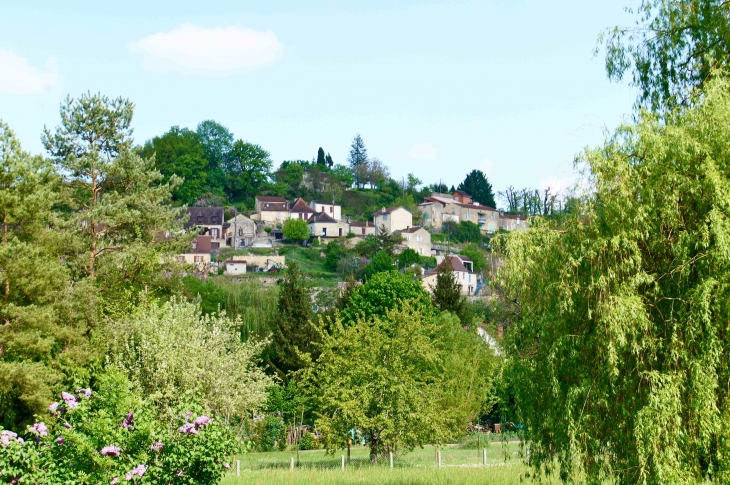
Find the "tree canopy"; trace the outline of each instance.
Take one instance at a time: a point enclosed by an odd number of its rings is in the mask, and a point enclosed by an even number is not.
[[[722,483],[730,479],[730,430],[729,423],[730,338],[727,331],[730,263],[730,85],[724,79],[710,82],[696,107],[669,112],[665,118],[643,112],[636,125],[623,126],[599,148],[585,151],[581,158],[589,169],[591,186],[580,207],[563,225],[537,220],[530,230],[510,233],[505,249],[508,256],[502,273],[508,296],[520,311],[506,334],[510,368],[520,417],[533,441],[530,458],[537,468],[549,469],[558,462],[563,479],[571,475],[577,466],[593,482],[612,475],[621,483],[664,484],[698,482],[709,479]]]
[[[459,184],[458,189],[466,192],[471,196],[472,200],[493,208],[496,208],[496,204],[493,191],[492,186],[483,172],[475,169],[466,175],[464,181]]]
[[[695,88],[700,88],[711,78],[713,71],[727,67],[730,56],[730,4],[722,0],[642,0],[637,12],[638,17],[634,28],[615,27],[603,33],[600,38],[606,49],[605,65],[608,77],[619,82],[628,73],[632,78],[632,84],[639,89],[637,105],[657,110],[689,101]]]

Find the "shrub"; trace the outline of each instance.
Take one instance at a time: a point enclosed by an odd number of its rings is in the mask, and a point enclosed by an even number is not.
[[[3,465],[2,480],[12,483],[42,483],[51,485],[71,483],[85,484],[133,482],[206,484],[217,483],[223,475],[230,457],[240,448],[228,428],[222,425],[220,420],[201,415],[195,405],[184,406],[173,420],[159,421],[152,405],[130,392],[130,384],[121,373],[109,369],[100,376],[98,390],[84,389],[63,393],[59,402],[49,405],[50,419],[27,428],[24,439],[7,430],[2,431],[2,441],[0,445],[0,461]]]
[[[256,451],[266,452],[278,450],[282,450],[286,448],[286,426],[282,418],[277,414],[254,417],[253,441],[254,440]]]
[[[318,247],[320,246],[320,242],[318,238],[314,238],[312,242],[312,247]]]
[[[271,230],[271,227],[265,227],[264,230],[267,234],[271,232],[272,228]]]
[[[300,440],[299,445],[299,450],[312,450],[319,449],[320,445],[318,441],[315,436],[311,433],[304,433]]]
[[[348,232],[346,236],[347,239],[351,239],[356,237],[356,234],[351,232]]]

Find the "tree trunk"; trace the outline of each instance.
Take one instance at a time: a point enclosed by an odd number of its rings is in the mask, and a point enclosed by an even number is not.
[[[370,459],[371,463],[377,463],[378,459],[378,439],[375,435],[375,433],[371,432],[371,448]]]

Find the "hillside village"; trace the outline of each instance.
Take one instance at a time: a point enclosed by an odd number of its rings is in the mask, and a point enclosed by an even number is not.
[[[481,278],[474,269],[474,264],[468,256],[455,253],[441,244],[432,243],[432,234],[440,234],[448,223],[466,222],[475,224],[483,235],[489,236],[501,231],[523,230],[528,228],[527,218],[521,215],[511,215],[472,200],[471,195],[461,189],[450,193],[431,193],[418,206],[421,216],[422,225],[414,225],[414,213],[402,206],[384,207],[371,214],[370,221],[351,221],[349,216],[343,216],[343,207],[336,203],[313,200],[308,203],[300,197],[292,201],[276,196],[255,196],[255,209],[249,215],[234,213],[227,218],[225,207],[192,207],[187,209],[188,219],[185,224],[186,229],[197,229],[200,233],[192,242],[189,252],[178,256],[178,261],[194,265],[201,277],[216,272],[231,276],[239,276],[251,271],[259,272],[278,271],[286,266],[286,257],[275,255],[235,254],[248,249],[274,248],[289,243],[282,228],[287,221],[292,219],[306,221],[310,236],[300,243],[304,246],[323,246],[334,241],[340,241],[352,248],[369,236],[392,235],[397,242],[393,251],[397,255],[408,249],[422,257],[435,259],[436,264],[449,264],[465,295],[474,295],[478,290]],[[418,276],[426,289],[432,289],[436,279],[436,268],[423,269]],[[221,261],[217,258],[223,248],[234,250],[230,258]]]

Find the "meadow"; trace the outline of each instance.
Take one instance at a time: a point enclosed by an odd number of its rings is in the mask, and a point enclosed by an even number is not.
[[[519,442],[487,443],[487,466],[482,465],[482,451],[475,448],[465,449],[454,446],[441,446],[441,468],[437,466],[436,447],[428,446],[394,458],[394,467],[390,469],[387,457],[376,464],[369,463],[369,449],[360,447],[352,449],[350,463],[341,471],[341,456],[346,454],[346,450],[328,454],[322,450],[300,452],[295,470],[290,470],[290,461],[292,457],[297,460],[296,452],[249,453],[238,457],[241,469],[240,476],[236,476],[235,465],[231,468],[231,473],[222,481],[223,485],[253,484],[264,485],[283,483],[323,485],[336,484],[353,484],[420,485],[441,484],[456,485],[477,484],[516,485],[530,479],[531,470],[525,464],[524,449]],[[542,480],[544,484],[557,483],[557,480]]]

